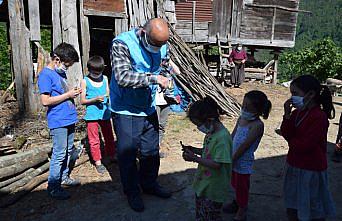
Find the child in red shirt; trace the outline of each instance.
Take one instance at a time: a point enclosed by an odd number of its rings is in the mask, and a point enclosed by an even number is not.
[[[334,118],[335,112],[332,102],[332,98],[329,89],[325,86],[321,86],[318,80],[312,76],[308,75],[303,75],[292,81],[290,88],[292,97],[285,102],[284,107],[284,115],[281,127],[281,135],[288,141],[289,149],[287,159],[288,166],[284,181],[284,198],[289,220],[323,220],[326,218],[335,216],[335,207],[330,193],[328,189],[327,164],[327,135],[329,124],[328,118]]]

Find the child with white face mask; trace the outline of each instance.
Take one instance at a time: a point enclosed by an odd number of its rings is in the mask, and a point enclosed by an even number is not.
[[[288,217],[289,220],[323,220],[335,217],[335,207],[330,193],[328,189],[327,160],[327,135],[329,124],[328,118],[334,118],[335,112],[332,102],[332,97],[329,89],[325,86],[321,86],[319,81],[311,75],[304,75],[293,80],[290,86],[292,97],[285,102],[284,107],[284,115],[280,133],[286,140],[289,146],[289,150],[287,156],[287,167],[284,182],[284,199]]]
[[[200,131],[206,134],[203,144],[203,148],[197,148],[189,146],[183,146],[183,158],[187,161],[198,163],[198,167],[193,185],[196,195],[196,220],[203,220],[207,221],[222,220],[221,214],[221,210],[223,203],[227,198],[229,193],[229,184],[231,176],[231,167],[232,163],[231,154],[232,140],[229,132],[219,120],[219,108],[216,102],[210,98],[206,98],[203,100],[197,101],[191,105],[188,114],[188,116],[193,124],[194,123]]]
[[[260,118],[261,115],[264,119],[268,118],[271,108],[271,103],[263,92],[254,90],[247,93],[244,97],[240,118],[238,120],[232,134],[233,140],[233,168],[231,184],[235,191],[235,198],[233,202],[224,206],[223,210],[228,213],[236,213],[236,214],[233,220],[246,220],[250,181],[250,176],[253,172],[252,168],[254,160],[254,154],[259,144],[264,132],[264,125]]]

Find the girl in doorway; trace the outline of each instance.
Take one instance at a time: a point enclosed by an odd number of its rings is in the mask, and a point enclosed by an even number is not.
[[[232,162],[231,155],[232,142],[230,134],[219,119],[219,108],[216,102],[210,98],[206,98],[203,100],[197,101],[189,108],[188,116],[192,122],[197,126],[198,130],[202,132],[206,135],[203,144],[203,148],[197,148],[189,146],[183,146],[183,158],[187,161],[198,163],[198,167],[193,185],[196,195],[196,221],[211,221],[222,220],[221,213],[222,204],[228,198],[229,183],[231,176],[231,166]]]
[[[285,102],[283,121],[281,127],[281,135],[285,138],[288,143],[289,147],[287,158],[288,167],[285,175],[284,184],[284,198],[289,220],[324,220],[326,218],[335,216],[335,211],[334,204],[328,189],[327,164],[327,135],[329,124],[328,118],[334,118],[335,112],[332,102],[332,97],[329,89],[325,86],[321,86],[319,81],[311,75],[304,75],[293,80],[290,86],[292,97]]]
[[[232,134],[233,138],[233,168],[231,184],[235,191],[235,200],[230,204],[225,205],[223,209],[225,212],[232,213],[236,213],[234,220],[246,220],[249,194],[250,180],[250,176],[254,170],[252,170],[254,159],[254,154],[259,144],[264,132],[264,125],[260,118],[261,115],[264,119],[268,118],[271,108],[271,103],[263,92],[255,90],[247,93],[244,97],[240,118],[238,120]]]
[[[109,89],[107,77],[102,74],[105,66],[103,58],[99,56],[92,56],[87,63],[87,66],[89,73],[83,80],[81,84],[82,89],[84,92],[81,96],[81,103],[86,106],[86,114],[84,118],[87,123],[87,131],[90,147],[91,156],[95,162],[95,166],[98,173],[102,174],[106,172],[106,169],[101,162],[102,156],[101,157],[100,142],[98,128],[100,125],[105,141],[105,153],[110,159],[114,160],[115,151],[114,140],[110,118],[111,114],[109,102]]]

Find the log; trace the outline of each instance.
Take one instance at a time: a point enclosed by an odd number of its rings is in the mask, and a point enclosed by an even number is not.
[[[47,162],[44,164],[30,173],[26,174],[27,175],[23,178],[5,187],[0,189],[0,196],[3,195],[5,195],[15,191],[17,189],[25,185],[29,182],[34,178],[39,175],[45,172],[49,169],[49,162]]]
[[[4,167],[0,168],[0,179],[2,179],[6,177],[12,176],[14,175],[22,172],[29,168],[30,168],[42,163],[48,159],[48,156],[46,152],[45,153],[41,153],[34,155],[31,157],[18,162],[16,164],[6,167]]]
[[[24,186],[20,188],[17,189],[16,192],[9,195],[5,197],[2,197],[0,203],[0,208],[4,208],[9,206],[15,203],[38,186],[43,183],[48,179],[48,172],[45,173],[40,175],[31,180],[31,181]],[[89,160],[88,156],[87,158],[79,159],[75,167],[77,167],[89,161]]]
[[[35,169],[31,168],[29,169],[23,173],[22,173],[17,176],[11,178],[7,180],[0,182],[0,188],[4,187],[19,180],[23,178],[34,170]]]
[[[3,104],[6,100],[9,95],[11,90],[13,89],[15,83],[15,79],[6,90],[0,99],[0,104]],[[0,145],[1,147],[1,143]]]
[[[22,152],[14,155],[8,156],[4,156],[0,158],[0,167],[2,170],[2,168],[10,166],[22,161],[28,158],[39,155],[40,154],[46,154],[50,152],[51,150],[51,146],[49,145],[50,146],[45,146],[41,147],[33,148],[28,151]]]
[[[342,85],[342,80],[331,78],[327,78],[326,82],[329,86],[329,84],[338,85]]]

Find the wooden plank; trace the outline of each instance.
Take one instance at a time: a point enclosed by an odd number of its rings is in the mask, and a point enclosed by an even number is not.
[[[128,15],[130,19],[130,25],[129,23],[130,27],[129,25],[130,28],[134,27],[133,11],[133,9],[132,0],[127,0],[128,14]]]
[[[164,2],[164,6],[165,12],[175,12],[175,2],[173,1],[167,0],[165,1]]]
[[[148,0],[147,3],[147,8],[148,18],[150,19],[156,17],[156,15],[154,13],[154,1],[152,0]]]
[[[132,22],[132,19],[134,22],[133,25],[134,23],[133,27],[136,27],[141,25],[139,17],[140,17],[139,9],[137,1],[139,0],[131,0],[132,2],[132,6],[133,12],[132,16],[134,16],[130,18]]]
[[[270,42],[272,43],[274,39],[275,24],[276,19],[277,9],[278,8],[274,7],[273,10],[274,15],[273,13],[272,27],[271,34],[271,38]]]
[[[72,45],[73,45],[79,55],[80,55],[80,49],[78,39],[78,27],[77,4],[76,6],[77,0],[61,0],[61,18],[63,41]],[[68,70],[68,84],[69,88],[76,87],[80,87],[80,84],[82,77],[83,79],[81,63],[77,62],[72,66]],[[79,103],[79,97],[75,102]]]
[[[116,12],[104,11],[100,11],[92,9],[84,9],[84,11],[83,9],[84,15],[89,16],[102,16],[106,17],[123,18],[127,18],[127,14],[124,12]]]
[[[85,75],[86,69],[86,65],[89,59],[90,45],[90,30],[88,17],[84,15],[83,10],[84,12],[84,0],[80,0],[80,21],[81,31],[82,57],[82,66],[83,72]]]
[[[115,28],[114,32],[115,36],[119,35],[120,33],[128,31],[128,20],[126,19],[115,19]]]
[[[39,4],[39,0],[30,0],[29,2],[28,0],[29,16],[29,22],[30,26],[31,40],[34,41],[39,41],[41,40],[40,27],[40,21]]]
[[[196,41],[195,40],[195,29],[196,13],[196,1],[193,1],[192,4],[192,42]]]
[[[20,15],[20,10],[23,10],[22,6],[18,0],[8,0],[8,4],[9,22],[10,24],[9,29],[11,48],[12,54],[11,52],[12,58],[13,70],[15,78],[16,94],[19,109],[22,113],[25,109],[24,93],[23,86],[23,81],[22,76],[20,56],[21,56],[20,50],[21,50],[19,42],[20,42],[20,36],[22,28],[22,24],[20,20],[21,16]]]
[[[125,14],[126,12],[126,5],[125,7],[126,1],[124,0],[84,0],[84,9],[87,10],[92,11],[107,12],[111,12],[119,14]]]
[[[178,19],[177,24],[177,29],[192,29],[192,21],[179,21]],[[209,26],[209,22],[195,22],[195,29],[201,30],[199,29],[206,30],[207,30]]]
[[[301,12],[311,14],[313,13],[311,11],[301,10],[296,9],[292,8],[285,7],[277,5],[266,5],[250,4],[245,4],[246,6],[251,7],[268,8],[274,8],[274,7],[278,9],[292,12]]]
[[[62,44],[62,38],[61,21],[60,17],[61,9],[61,0],[53,0],[52,3],[52,16],[53,42],[53,49],[57,47],[61,42]]]

